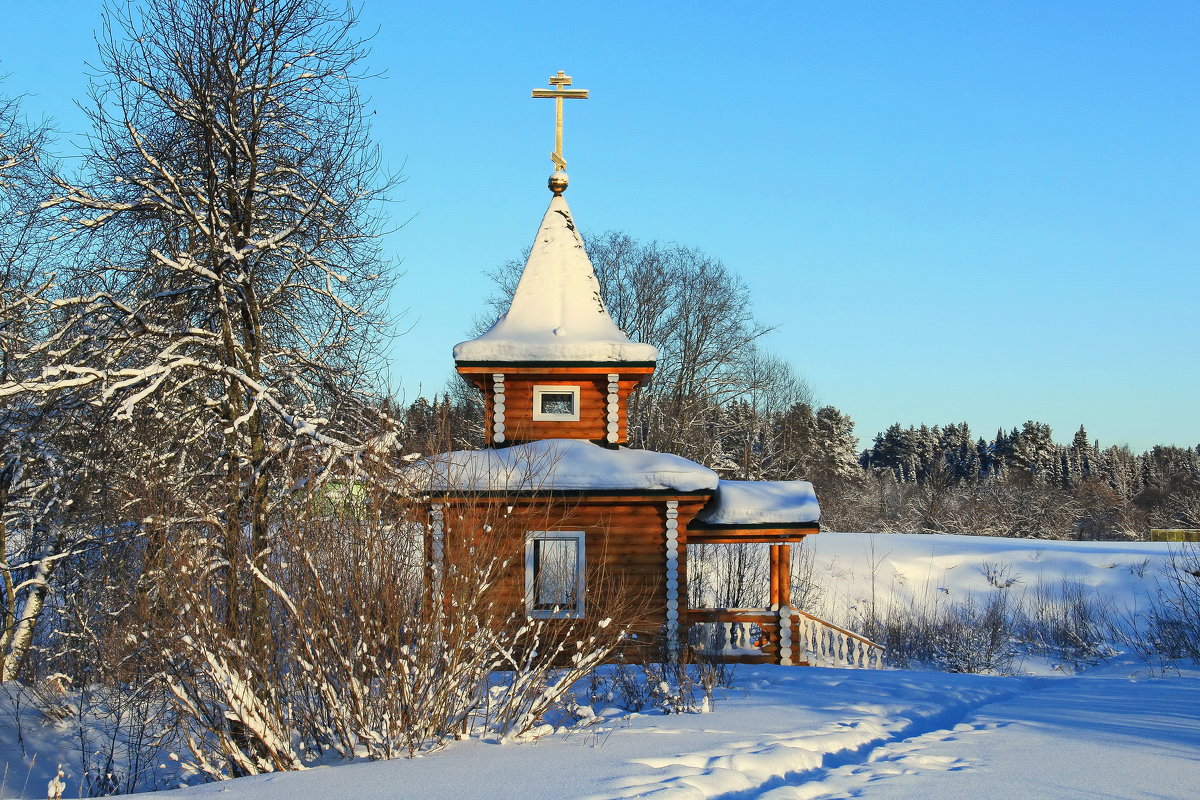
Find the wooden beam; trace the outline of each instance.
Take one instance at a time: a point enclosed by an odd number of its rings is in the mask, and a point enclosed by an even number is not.
[[[616,373],[622,376],[631,375],[651,375],[654,371],[654,366],[632,366],[618,362],[606,363],[593,366],[559,366],[547,361],[544,365],[530,366],[517,366],[501,363],[482,365],[457,365],[455,370],[464,375],[490,375],[497,372],[502,372],[506,375],[579,375],[598,376]]]
[[[773,619],[777,619],[776,615],[769,610],[763,609],[689,609],[687,613],[689,622],[751,622],[763,625],[770,625]]]
[[[791,582],[790,569],[791,563],[790,544],[784,543],[775,547],[779,552],[778,556],[779,572],[779,604],[791,607]]]
[[[815,528],[810,530],[802,529],[761,530],[740,531],[736,530],[688,529],[686,538],[687,544],[737,544],[760,543],[774,544],[792,542],[801,542],[805,536],[814,534],[819,531]]]
[[[769,588],[768,605],[775,608],[780,602],[780,582],[778,550],[779,546],[771,546],[769,549]]]

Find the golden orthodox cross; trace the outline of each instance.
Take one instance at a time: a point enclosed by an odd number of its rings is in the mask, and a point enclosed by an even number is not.
[[[556,88],[552,89],[533,89],[532,98],[554,98],[556,107],[555,151],[550,155],[557,170],[565,170],[566,163],[563,157],[563,99],[588,99],[588,89],[571,89],[563,88],[572,84],[572,78],[562,71],[558,71],[557,75],[549,78],[547,82]]]

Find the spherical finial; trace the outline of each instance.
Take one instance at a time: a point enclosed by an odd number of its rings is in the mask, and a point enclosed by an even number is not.
[[[568,177],[564,170],[556,170],[550,177],[548,181],[548,188],[557,196],[561,195],[566,190],[568,183]]]

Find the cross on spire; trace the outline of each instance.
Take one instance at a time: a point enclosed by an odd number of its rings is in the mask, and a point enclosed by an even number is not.
[[[557,170],[565,170],[566,163],[563,157],[563,99],[588,99],[588,89],[568,89],[564,87],[571,85],[573,79],[560,70],[557,75],[549,78],[547,82],[556,88],[550,89],[532,89],[532,98],[554,98],[556,109],[555,148],[550,156]]]

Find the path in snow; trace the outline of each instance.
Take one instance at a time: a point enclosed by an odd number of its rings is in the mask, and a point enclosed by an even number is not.
[[[1029,678],[1032,690],[980,708],[960,725],[876,748],[864,763],[832,770],[815,785],[785,788],[761,795],[764,799],[777,800],[859,797],[869,800],[910,800],[918,790],[923,800],[957,799],[964,797],[1018,797],[1045,800],[1076,800],[1080,798],[1200,798],[1200,680],[1184,679],[1133,682],[1119,677]]]
[[[610,716],[591,729],[527,744],[459,743],[424,758],[342,766],[212,784],[162,796],[305,800],[325,797],[538,800],[650,797],[660,800],[782,800],[860,797],[872,800],[984,797],[1073,798],[1200,798],[1200,682],[1191,677],[1133,681],[1107,674],[1062,678],[1011,678],[894,671],[877,672],[769,667],[740,668],[737,684],[711,714]]]
[[[957,680],[964,676],[922,674],[757,667],[747,671],[754,700],[766,714],[784,724],[780,730],[765,730],[757,737],[721,741],[714,747],[674,755],[634,759],[653,771],[588,799],[641,797],[684,798],[720,798],[724,800],[759,797],[777,787],[814,785],[829,769],[860,762],[879,745],[956,725],[975,708],[1021,691],[1017,679],[994,679],[986,682]],[[756,728],[742,727],[743,737]],[[733,712],[740,716],[748,712],[740,708]],[[798,705],[809,714],[799,713]]]

